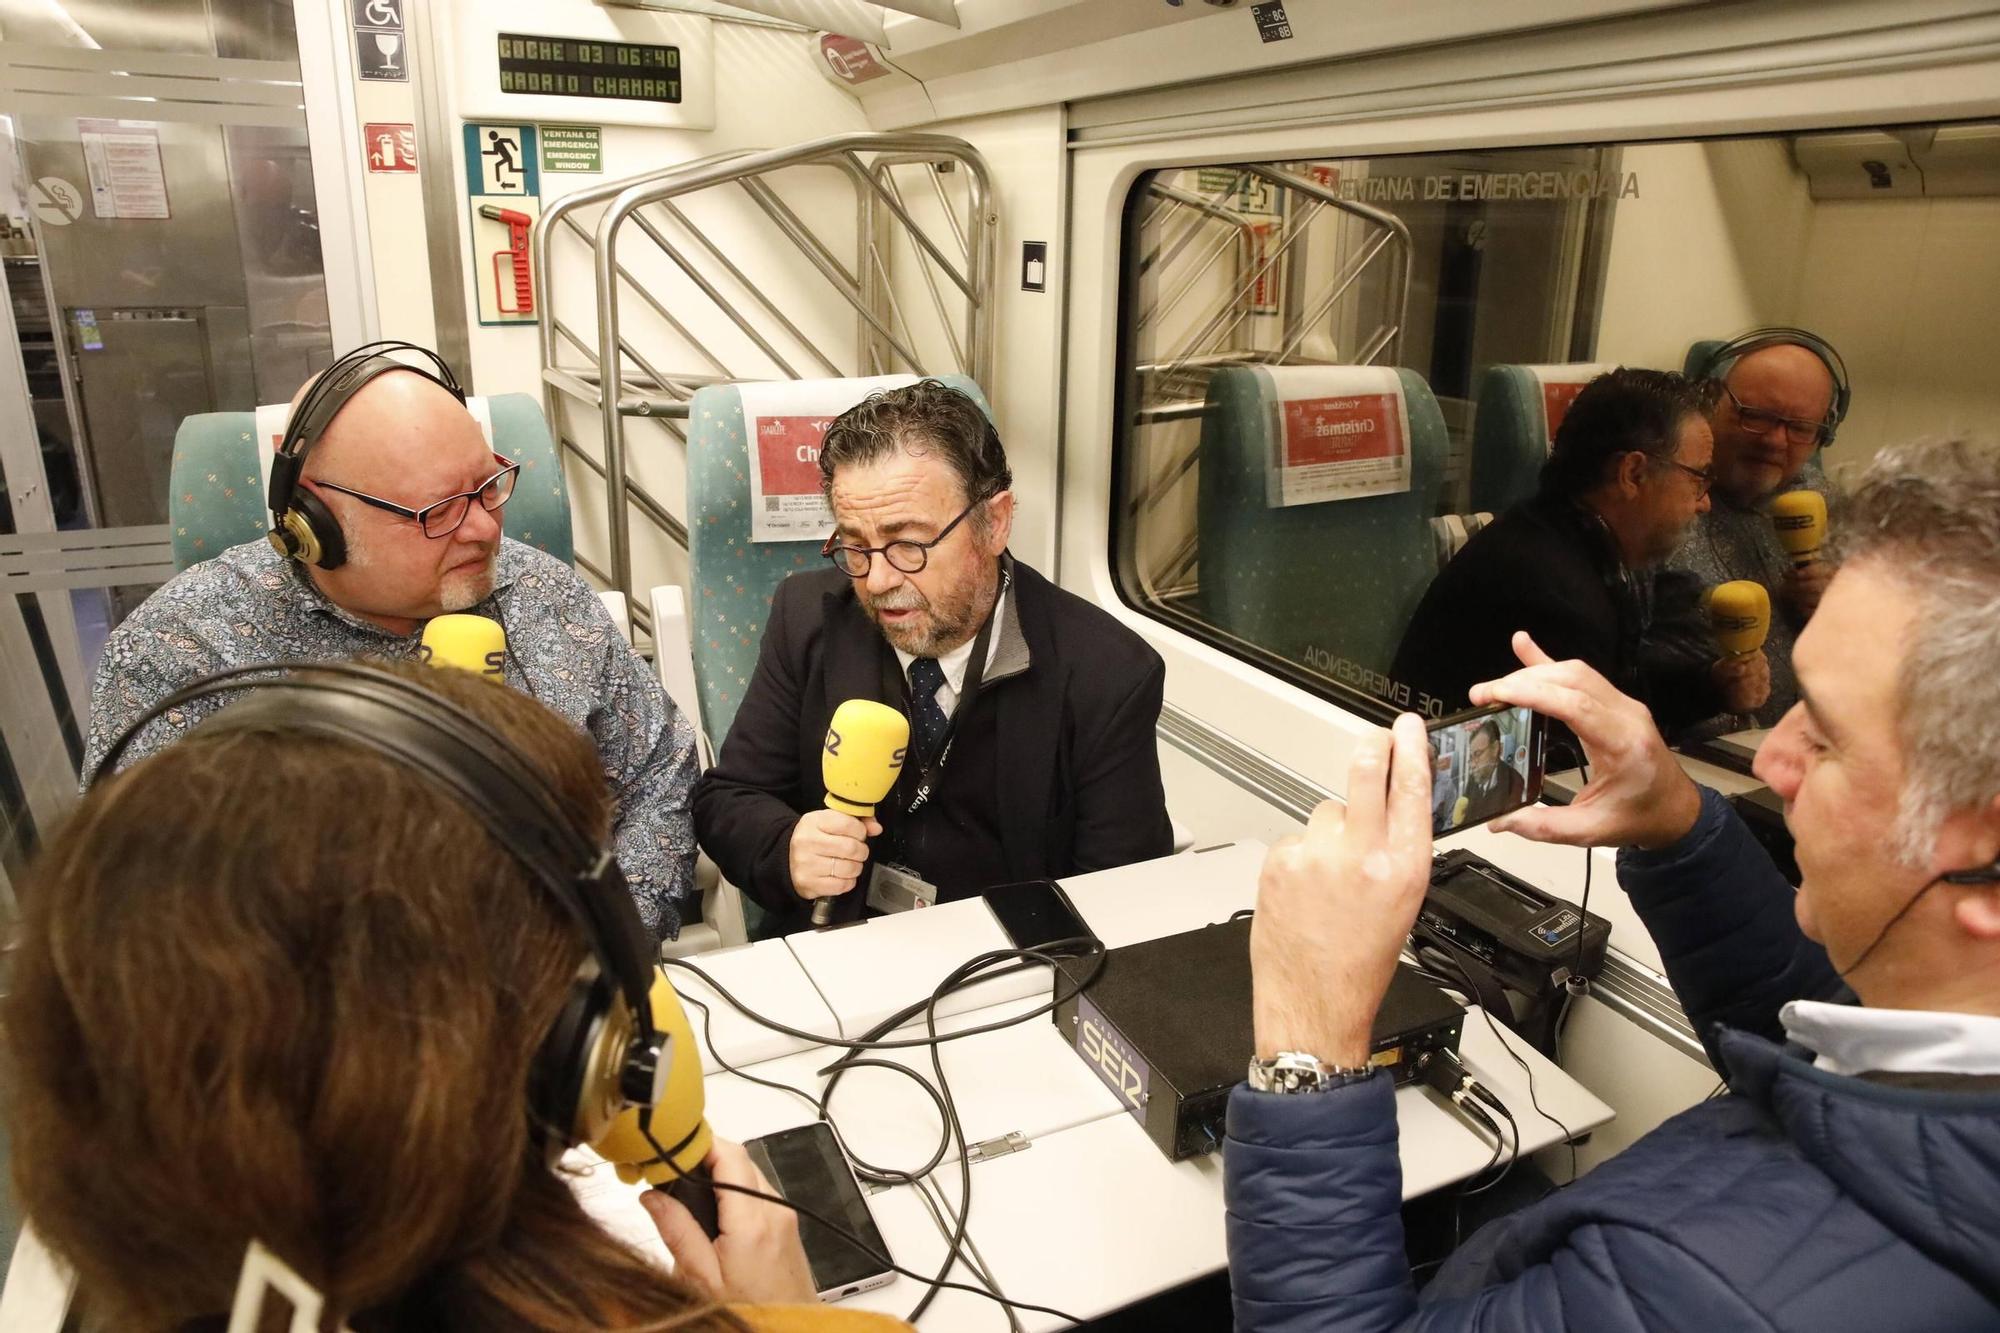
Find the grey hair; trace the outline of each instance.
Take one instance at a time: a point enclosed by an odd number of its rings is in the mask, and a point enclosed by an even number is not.
[[[1941,821],[1953,811],[1986,804],[2000,791],[2000,441],[1949,436],[1887,447],[1878,453],[1834,518],[1833,556],[1843,562],[1880,561],[1912,590],[1922,611],[1900,673],[1897,723],[1906,761],[1905,781],[1893,832],[1896,854],[1908,866],[1928,865]]]

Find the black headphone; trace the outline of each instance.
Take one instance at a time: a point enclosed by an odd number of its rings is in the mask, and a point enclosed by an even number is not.
[[[1807,330],[1792,326],[1767,326],[1755,329],[1724,342],[1704,357],[1691,378],[1721,382],[1725,366],[1752,353],[1772,346],[1789,345],[1801,347],[1814,355],[1827,369],[1834,383],[1834,394],[1820,429],[1819,446],[1830,445],[1851,404],[1851,387],[1844,361],[1836,349],[1823,338]]]
[[[528,1101],[533,1122],[548,1134],[551,1157],[575,1144],[595,1141],[618,1113],[631,1105],[652,1106],[665,1086],[670,1052],[653,1022],[649,997],[654,977],[654,946],[637,913],[614,852],[578,828],[561,809],[543,773],[502,736],[474,715],[413,682],[360,663],[284,663],[226,669],[181,688],[146,711],[113,741],[88,784],[93,789],[114,771],[132,740],[158,717],[194,701],[248,688],[255,692],[201,724],[203,734],[234,732],[300,733],[348,742],[423,774],[455,797],[579,925],[590,948],[532,1065]]]
[[[298,485],[306,457],[336,416],[363,386],[382,374],[400,370],[415,373],[441,386],[464,405],[467,396],[448,364],[436,351],[401,340],[383,340],[358,347],[341,356],[314,382],[290,416],[271,468],[267,502],[273,519],[267,539],[281,555],[331,571],[347,559],[346,543],[338,522],[317,495]],[[436,371],[398,359],[391,353],[413,353],[428,360]]]

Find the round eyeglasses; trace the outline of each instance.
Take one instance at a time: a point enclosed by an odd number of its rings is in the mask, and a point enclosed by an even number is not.
[[[894,540],[878,547],[862,547],[837,543],[833,536],[828,538],[820,553],[851,579],[867,577],[873,556],[880,554],[892,568],[907,574],[920,573],[927,565],[929,551],[943,542],[976,507],[994,496],[998,491],[988,491],[975,498],[930,541],[922,542],[905,539]]]
[[[520,465],[496,454],[494,458],[503,465],[501,469],[472,490],[443,498],[419,509],[414,509],[340,485],[322,480],[314,482],[318,486],[351,496],[365,503],[417,522],[427,538],[442,538],[450,535],[460,527],[468,513],[472,500],[476,498],[485,510],[496,513],[508,502],[515,487]]]

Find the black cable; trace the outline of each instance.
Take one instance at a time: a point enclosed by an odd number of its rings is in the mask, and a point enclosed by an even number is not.
[[[933,1044],[928,1038],[869,1041],[832,1037],[795,1028],[755,1012],[696,965],[683,958],[662,959],[664,966],[679,968],[693,974],[739,1012],[765,1028],[818,1045],[851,1050],[878,1050],[909,1049]],[[1073,937],[1041,946],[1045,951],[1078,944],[1093,945],[1096,962],[1090,974],[1066,993],[1059,990],[1050,1002],[1012,1018],[944,1034],[937,1041],[956,1040],[1003,1029],[1049,1013],[1087,989],[1102,968],[1103,946],[1092,937]],[[1032,951],[1014,949],[990,951],[978,958],[1020,958]],[[921,1000],[900,1011],[906,1022],[929,1003]],[[991,980],[1031,966],[1025,960],[1019,966],[1000,970],[980,980]]]
[[[704,1041],[718,1066],[724,1071],[754,1084],[790,1094],[812,1106],[819,1120],[829,1127],[843,1156],[855,1173],[874,1184],[915,1186],[939,1164],[954,1142],[953,1128],[956,1122],[954,1110],[931,1084],[917,1072],[893,1061],[862,1058],[857,1051],[848,1053],[841,1068],[879,1067],[901,1073],[916,1083],[936,1104],[944,1130],[938,1147],[929,1162],[914,1172],[877,1167],[864,1159],[849,1146],[829,1110],[833,1083],[829,1081],[824,1098],[817,1098],[802,1089],[750,1074],[728,1062],[717,1050],[713,1041],[710,1005],[694,996],[682,996],[683,1001],[695,1005],[702,1013]],[[1007,1303],[995,1280],[977,1264],[965,1263],[995,1299]],[[946,1265],[937,1278],[944,1279],[954,1261],[964,1261],[962,1246],[954,1245],[948,1252]],[[939,1225],[949,1243],[960,1229],[945,1230],[941,1218]],[[963,1156],[964,1143],[962,1126],[955,1136]],[[889,1030],[878,1025],[869,1035]]]
[[[1508,1043],[1486,1007],[1482,1004],[1481,1013],[1495,1039],[1506,1053],[1524,1072],[1531,1104],[1537,1113],[1562,1131],[1569,1150],[1571,1171],[1569,1183],[1573,1183],[1579,1174],[1574,1134],[1567,1125],[1540,1105],[1537,1094],[1532,1066]],[[1470,988],[1472,983],[1461,962],[1448,950],[1432,950],[1434,954],[1449,961],[1458,972],[1466,987]]]
[[[1061,972],[1056,956],[1034,949],[994,950],[974,957],[946,976],[922,1003],[934,1071],[937,1076],[950,1141],[958,1147],[962,1197],[944,1263],[938,1275],[940,1280],[961,1260],[971,1205],[970,1160],[964,1132],[942,1065],[941,1038],[937,1031],[937,1005],[945,996],[980,979],[978,973],[1010,959],[1020,960],[992,975],[1003,975],[1034,962],[1048,965],[1053,972]],[[1083,943],[1090,947],[1091,969],[1072,994],[1077,993],[1093,982],[1103,966],[1103,945],[1092,937],[1079,937],[1058,944]],[[830,1100],[834,1086],[844,1070],[864,1063],[851,1051],[823,1070],[830,1077],[825,1093]],[[881,1021],[864,1036],[864,1042],[871,1042],[892,1029],[918,1006],[913,1004]],[[907,1319],[913,1323],[928,1307],[938,1291],[934,1285]],[[1037,1015],[1039,1010],[1020,1015],[1003,1027]]]
[[[830,1038],[786,1025],[754,1011],[698,967],[684,959],[662,960],[693,974],[740,1013],[769,1030],[848,1052],[823,1072],[831,1075],[822,1100],[800,1090],[744,1073],[716,1055],[709,1027],[709,1006],[694,997],[682,997],[702,1008],[710,1053],[725,1070],[754,1083],[792,1093],[807,1101],[833,1130],[843,1152],[858,1171],[892,1178],[885,1183],[915,1183],[915,1176],[874,1167],[852,1156],[826,1109],[835,1082],[846,1069],[874,1064],[894,1068],[917,1081],[943,1110],[947,1137],[923,1174],[934,1168],[951,1143],[959,1148],[962,1199],[943,1266],[936,1277],[927,1279],[897,1264],[852,1233],[810,1209],[775,1196],[710,1180],[711,1188],[728,1189],[787,1206],[821,1224],[871,1260],[928,1285],[929,1291],[908,1318],[913,1323],[943,1289],[972,1291],[1008,1307],[1051,1314],[1075,1324],[1082,1321],[1057,1309],[1009,1299],[996,1290],[948,1281],[944,1277],[961,1260],[970,1210],[970,1164],[962,1129],[942,1066],[942,1042],[999,1030],[1051,1013],[1094,983],[1104,964],[1104,946],[1094,936],[1056,940],[1038,949],[1009,949],[984,952],[955,969],[929,995],[880,1021],[863,1039]],[[1052,1001],[1006,1019],[945,1034],[937,1032],[937,1004],[959,988],[1042,964],[1062,973],[1052,950],[1082,945],[1091,966],[1067,992],[1055,981]],[[914,1071],[890,1061],[864,1061],[857,1058],[862,1052],[920,1047],[929,1047],[939,1087],[933,1088]],[[884,1041],[879,1036],[908,1021],[919,1009],[925,1013],[927,1037]],[[649,1113],[640,1117],[641,1134],[676,1176],[690,1178],[652,1136]],[[981,971],[1008,963],[981,977]]]

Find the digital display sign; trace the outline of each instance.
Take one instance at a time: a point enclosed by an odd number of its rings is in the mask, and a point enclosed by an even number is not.
[[[498,35],[499,89],[503,93],[679,103],[682,97],[680,48],[674,46],[545,37],[505,33]]]

